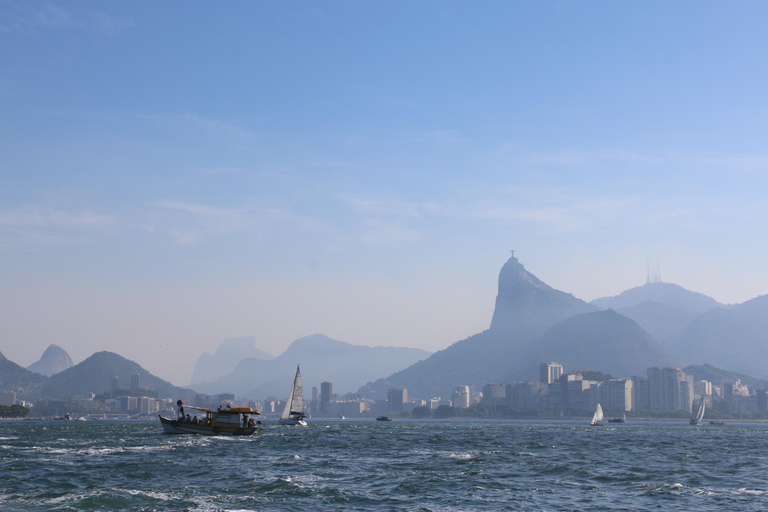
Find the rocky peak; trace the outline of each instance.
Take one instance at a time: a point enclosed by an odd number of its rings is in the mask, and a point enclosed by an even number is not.
[[[497,300],[491,324],[491,331],[518,331],[522,329],[532,332],[544,330],[557,322],[576,314],[592,311],[596,308],[570,294],[554,289],[526,270],[513,254],[503,266],[499,275]]]
[[[65,370],[73,366],[73,362],[67,352],[63,348],[51,343],[42,355],[41,359],[31,365],[26,369],[43,375],[50,376]]]

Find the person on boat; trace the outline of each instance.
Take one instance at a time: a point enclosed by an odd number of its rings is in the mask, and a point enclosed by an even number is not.
[[[198,423],[198,417],[196,416],[194,416],[192,422],[196,424]]]
[[[179,409],[179,420],[182,421],[184,420],[184,410],[183,406],[180,406]]]
[[[189,413],[187,413],[186,416],[186,422],[191,422],[191,417]]]
[[[248,422],[249,418],[248,415],[243,415],[242,426],[244,428],[246,428],[248,426]]]
[[[252,417],[248,419],[248,427],[252,428],[256,426],[256,423]]]

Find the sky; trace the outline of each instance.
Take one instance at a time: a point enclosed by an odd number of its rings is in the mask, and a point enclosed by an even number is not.
[[[230,337],[254,336],[258,347],[277,356],[295,339],[318,332],[357,345],[418,347],[434,352],[490,326],[500,270],[512,251],[524,266],[547,284],[588,301],[643,285],[650,262],[664,280],[732,304],[768,293],[768,30],[768,2],[659,2],[376,2],[49,2],[0,0],[0,352],[23,367],[37,361],[51,342],[63,347],[76,363],[103,349],[116,352],[175,384],[188,385],[196,359]]]

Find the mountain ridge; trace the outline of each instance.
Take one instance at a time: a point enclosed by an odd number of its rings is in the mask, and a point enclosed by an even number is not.
[[[40,397],[62,399],[70,398],[76,396],[87,396],[91,393],[98,394],[109,392],[112,375],[117,376],[122,387],[131,382],[131,374],[139,373],[140,388],[157,391],[159,398],[191,397],[191,390],[177,387],[166,381],[153,375],[137,363],[115,353],[106,351],[95,353],[80,363],[50,377],[45,382],[34,394]]]
[[[384,375],[431,355],[427,351],[412,348],[356,345],[332,339],[324,334],[316,333],[296,340],[280,355],[269,361],[248,358],[239,362],[235,370],[213,382],[195,384],[192,389],[209,394],[229,392],[248,397],[287,396],[297,364],[302,364],[302,375],[305,388],[319,386],[322,381],[332,381],[335,392],[344,393],[354,391],[370,379],[372,375]]]

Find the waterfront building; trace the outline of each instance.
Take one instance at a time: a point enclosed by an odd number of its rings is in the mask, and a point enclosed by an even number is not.
[[[13,406],[16,402],[16,394],[13,390],[9,392],[4,392],[0,393],[0,405],[7,406]]]
[[[569,375],[569,377],[578,377],[571,379],[564,380],[564,409],[572,411],[589,411],[595,409],[597,402],[596,389],[589,394],[593,383],[596,387],[597,383],[593,381],[584,380],[581,374]]]
[[[650,382],[646,376],[634,376],[631,378],[633,385],[633,403],[635,411],[647,411],[651,410],[650,387]]]
[[[759,389],[755,391],[756,407],[757,412],[763,413],[767,412],[768,401],[767,400],[767,394],[765,389]]]
[[[563,374],[563,369],[562,365],[554,362],[544,363],[540,364],[540,378],[539,382],[546,384],[550,384],[556,382]]]
[[[389,388],[387,398],[389,412],[395,413],[404,412],[403,404],[407,401],[407,389],[401,389]]]
[[[680,368],[662,368],[652,367],[647,370],[647,375],[650,386],[650,410],[659,412],[672,411],[682,411],[691,412],[693,401],[693,376],[688,376]]]
[[[485,405],[500,405],[505,401],[506,395],[506,383],[494,383],[492,384],[488,384],[483,387],[483,398],[482,403]]]
[[[610,379],[612,380],[603,381],[600,387],[600,402],[604,410],[625,411],[630,411],[634,410],[633,403],[633,381],[630,379]]]
[[[326,415],[330,414],[330,406],[333,393],[332,390],[332,382],[322,382],[320,392],[320,411],[319,411],[321,415]]]
[[[454,388],[452,395],[452,406],[455,408],[467,409],[470,405],[470,391],[469,386],[461,386]]]
[[[542,382],[517,382],[506,385],[506,397],[507,403],[512,409],[521,410],[534,410],[547,408],[546,403],[548,385]]]

